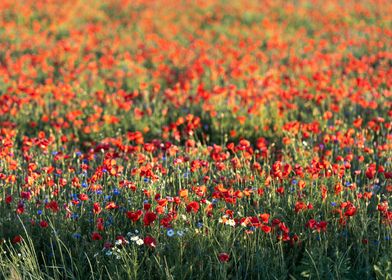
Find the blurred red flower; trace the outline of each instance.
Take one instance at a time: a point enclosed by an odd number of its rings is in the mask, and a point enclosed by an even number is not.
[[[143,221],[145,226],[149,226],[151,224],[157,219],[157,215],[153,212],[146,212],[144,216]]]
[[[97,240],[102,240],[102,236],[97,232],[93,232],[91,236],[92,240],[96,241]]]
[[[230,258],[229,254],[227,253],[222,252],[222,254],[221,252],[218,256],[219,261],[222,263],[228,262]]]
[[[151,248],[155,248],[157,243],[156,242],[155,238],[154,238],[150,236],[146,236],[143,241],[145,242],[143,243],[147,246]]]

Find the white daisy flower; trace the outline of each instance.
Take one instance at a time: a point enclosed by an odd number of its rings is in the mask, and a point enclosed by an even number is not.
[[[226,224],[233,227],[235,226],[235,221],[233,219],[229,219]]]
[[[130,239],[130,240],[135,242],[140,239],[138,236],[132,236]]]

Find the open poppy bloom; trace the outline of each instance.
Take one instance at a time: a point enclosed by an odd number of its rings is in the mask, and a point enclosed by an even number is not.
[[[157,218],[157,215],[153,212],[146,212],[143,219],[144,225],[147,226],[151,225]],[[133,218],[136,218],[136,216],[133,216]],[[138,215],[137,212],[136,215]]]
[[[186,210],[189,214],[189,212],[197,213],[200,207],[199,203],[195,201],[190,202],[187,206],[186,209]]]
[[[228,253],[221,252],[223,253],[219,253],[218,258],[221,263],[224,263],[229,261],[230,257]]]
[[[103,237],[97,232],[93,232],[91,236],[92,240],[97,241],[102,240]]]
[[[19,243],[23,241],[23,238],[19,235],[17,235],[13,237],[12,242],[14,244],[15,244]]]
[[[155,238],[154,238],[151,236],[146,236],[143,241],[144,241],[144,244],[149,247],[151,248],[155,248],[157,244]]]

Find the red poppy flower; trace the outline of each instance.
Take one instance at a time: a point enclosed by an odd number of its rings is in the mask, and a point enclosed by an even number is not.
[[[99,203],[97,202],[96,201],[93,205],[93,213],[97,215],[102,211],[102,210]]]
[[[97,232],[93,232],[91,236],[92,240],[97,241],[98,240],[102,240],[102,236]]]
[[[317,223],[317,231],[321,232],[319,231],[321,231],[325,232],[328,224],[326,221],[319,221],[321,222]]]
[[[317,221],[313,219],[311,219],[306,223],[306,227],[311,228],[309,229],[314,229],[316,227],[317,223]]]
[[[277,193],[279,194],[283,194],[284,193],[284,189],[281,185],[281,187],[278,187],[276,190]]]
[[[14,236],[14,238],[12,239],[12,243],[15,244],[19,243],[23,241],[23,238],[19,235],[18,235]]]
[[[8,205],[9,204],[11,203],[13,198],[12,197],[11,195],[7,195],[5,201]]]
[[[300,189],[300,190],[304,189],[306,185],[305,181],[301,180],[298,182],[298,185]]]
[[[181,198],[188,197],[188,190],[186,189],[182,189],[179,191],[179,195]]]
[[[25,199],[26,200],[30,200],[31,196],[31,193],[29,192],[22,191],[21,194],[21,198]]]
[[[282,223],[279,224],[279,226],[280,230],[281,230],[285,233],[289,233],[289,228],[285,225],[286,224],[282,222]]]
[[[155,238],[154,238],[150,236],[146,236],[143,241],[145,242],[143,243],[147,246],[151,248],[155,248],[157,243],[156,242]]]
[[[366,175],[368,179],[373,179],[377,171],[376,170],[376,166],[375,164],[371,164],[367,170],[366,169],[365,175]]]
[[[25,209],[24,210],[24,206],[25,205],[22,204],[18,205],[18,206],[16,210],[16,213],[19,214],[23,214]]]
[[[380,205],[379,203],[377,207],[378,211],[382,212],[386,212],[388,209],[388,204],[385,200],[384,202],[381,202]]]
[[[228,262],[230,258],[229,254],[227,253],[220,253],[218,256],[219,261],[222,263]]]
[[[54,212],[58,212],[60,209],[58,204],[57,201],[51,201],[45,205],[46,210],[47,209],[51,209]]]
[[[143,221],[145,226],[149,226],[151,224],[157,219],[157,215],[153,212],[146,212],[144,216]]]
[[[306,209],[307,207],[305,203],[303,202],[297,202],[295,205],[295,212],[297,213],[301,211],[302,210]]]
[[[137,222],[139,220],[143,213],[141,210],[139,210],[134,212],[132,211],[128,211],[126,214],[128,218],[134,222]]]
[[[264,214],[260,214],[259,216],[262,221],[262,223],[267,223],[269,222],[270,214],[266,213],[262,213]]]
[[[266,233],[270,233],[272,229],[270,226],[266,225],[261,225],[261,230],[265,232]]]
[[[45,221],[43,219],[40,223],[40,226],[43,228],[47,228],[48,227],[48,223]]]
[[[105,209],[106,209],[110,210],[119,208],[119,206],[114,203],[116,202],[111,201],[113,202],[108,202],[106,206],[105,205]]]
[[[192,211],[193,213],[197,213],[200,207],[199,203],[195,201],[190,202],[187,206],[186,209],[186,210],[188,213]]]
[[[343,215],[348,216],[354,216],[356,214],[357,208],[351,205],[352,206],[349,206],[345,212],[345,214]]]
[[[149,203],[144,203],[143,208],[146,212],[147,211],[150,210],[151,206],[151,204]]]
[[[82,201],[87,201],[89,198],[87,194],[79,194],[79,199]]]

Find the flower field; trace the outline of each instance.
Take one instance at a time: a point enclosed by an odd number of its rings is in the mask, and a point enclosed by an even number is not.
[[[376,279],[392,279],[392,2],[388,0],[307,1],[141,0],[1,0],[0,5],[0,279]]]

